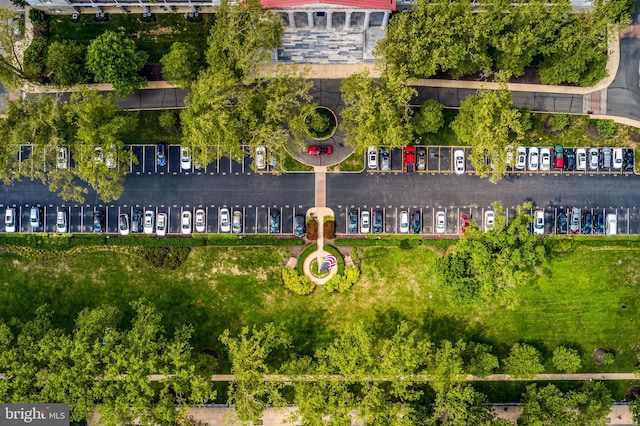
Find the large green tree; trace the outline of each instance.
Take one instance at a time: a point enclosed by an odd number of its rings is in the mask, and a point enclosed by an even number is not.
[[[478,176],[485,177],[491,173],[490,181],[495,183],[501,179],[506,172],[506,148],[511,141],[522,139],[525,135],[520,119],[521,113],[518,109],[512,108],[512,93],[503,85],[499,90],[481,89],[477,95],[468,97],[461,103],[460,112],[451,125],[461,145],[470,145],[472,149],[469,158],[475,169]],[[491,163],[486,159],[491,159]]]
[[[233,405],[238,419],[244,424],[256,424],[261,417],[263,411],[269,404],[280,405],[284,403],[279,390],[282,384],[274,381],[265,381],[263,376],[276,373],[270,366],[269,358],[274,352],[290,345],[290,339],[271,323],[261,328],[255,327],[251,329],[244,327],[238,336],[232,336],[229,330],[225,330],[219,340],[226,346],[231,364],[231,371],[235,376],[235,381],[230,384],[229,391],[229,403]]]
[[[107,30],[91,42],[88,47],[86,60],[88,69],[94,76],[95,81],[103,83],[111,83],[117,97],[125,97],[140,88],[146,86],[146,80],[138,74],[145,64],[148,58],[148,54],[142,51],[138,51],[133,40],[123,35]]]
[[[612,400],[610,392],[602,382],[590,382],[584,384],[582,388],[564,393],[552,384],[540,388],[535,384],[527,386],[523,401],[523,411],[518,421],[518,425],[528,426],[539,425],[557,426],[570,425],[577,425],[594,426],[604,424],[606,416],[610,412]]]
[[[534,347],[526,344],[517,343],[511,347],[508,358],[504,362],[504,368],[506,373],[518,378],[530,378],[544,371],[544,367],[541,353]]]
[[[341,125],[345,132],[345,143],[352,146],[357,155],[363,153],[368,146],[375,146],[383,144],[392,148],[402,147],[410,142],[412,137],[411,120],[412,109],[409,102],[416,93],[415,89],[408,86],[406,76],[401,72],[391,69],[386,69],[379,80],[369,77],[368,71],[350,76],[343,81],[341,89],[345,106],[341,113],[342,121]]]
[[[193,45],[186,42],[174,42],[171,46],[170,51],[161,58],[162,68],[162,75],[165,80],[183,87],[188,87],[197,78],[198,74],[203,68],[204,62],[201,54]]]
[[[137,159],[131,150],[127,149],[122,140],[122,136],[132,131],[137,126],[137,116],[129,114],[122,114],[116,105],[114,97],[110,95],[104,96],[96,91],[83,91],[72,94],[69,110],[71,120],[75,125],[75,137],[71,149],[71,154],[74,158],[75,163],[74,172],[80,179],[88,183],[105,202],[116,200],[122,195],[125,176],[129,173],[131,161],[137,163]]]
[[[46,57],[46,67],[51,76],[52,82],[58,86],[66,87],[81,83],[86,83],[89,77],[86,67],[86,47],[70,40],[66,40],[59,42],[57,41],[50,44],[47,50]]]
[[[504,212],[501,204],[495,204],[496,224],[492,232],[484,232],[476,228],[468,228],[462,238],[442,257],[438,259],[436,264],[437,282],[441,287],[448,289],[452,299],[461,302],[480,304],[486,303],[491,300],[495,303],[506,305],[513,305],[517,303],[515,289],[517,285],[525,284],[531,275],[531,267],[542,261],[546,255],[546,250],[541,241],[529,232],[531,218],[525,208],[519,207],[516,216],[510,219],[508,225],[505,225]]]

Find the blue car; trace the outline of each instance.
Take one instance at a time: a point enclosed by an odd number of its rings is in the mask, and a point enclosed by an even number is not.
[[[165,149],[165,145],[163,144],[158,144],[157,149],[157,165],[160,166],[165,166],[167,163]]]

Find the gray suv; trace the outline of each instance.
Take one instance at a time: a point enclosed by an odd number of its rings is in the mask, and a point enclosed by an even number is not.
[[[388,150],[388,149],[384,147],[380,149],[380,169],[384,171],[386,171],[390,170],[390,154]]]

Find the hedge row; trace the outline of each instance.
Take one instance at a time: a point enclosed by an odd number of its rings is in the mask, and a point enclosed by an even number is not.
[[[31,234],[0,234],[0,245],[24,246],[39,249],[64,250],[78,246],[131,246],[154,247],[190,247],[213,246],[283,246],[302,245],[304,241],[300,239],[275,237],[270,235],[222,235],[195,237],[168,237],[158,238],[153,236],[133,235],[122,237],[105,235],[85,234],[67,234],[63,235],[39,233]]]
[[[418,237],[416,238],[407,237],[401,238],[378,237],[376,238],[343,238],[334,240],[334,246],[350,246],[354,247],[373,246],[384,246],[407,247],[416,247],[422,245],[422,240]]]

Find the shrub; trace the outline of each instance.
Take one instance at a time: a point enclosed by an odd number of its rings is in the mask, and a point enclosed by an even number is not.
[[[581,366],[581,359],[580,355],[577,350],[569,348],[562,346],[558,346],[553,353],[552,362],[556,369],[562,372],[571,374],[579,370]]]
[[[327,292],[332,292],[337,291],[341,293],[345,292],[353,287],[354,284],[358,281],[360,276],[360,270],[356,267],[344,267],[344,274],[337,274],[333,277],[326,283],[325,283],[324,287]]]
[[[562,131],[568,126],[570,122],[570,118],[568,114],[552,114],[549,118],[549,125],[553,131]]]
[[[615,359],[615,355],[611,352],[605,352],[607,353],[603,354],[603,364],[606,365],[610,365],[614,363]]]
[[[286,288],[299,295],[307,295],[312,293],[315,288],[315,284],[311,282],[309,278],[305,275],[300,275],[295,269],[289,268],[282,268],[282,274],[283,282]]]
[[[191,249],[188,247],[144,247],[142,250],[143,258],[151,265],[157,268],[173,270],[178,268],[188,257]]]
[[[526,379],[531,378],[535,375],[543,372],[544,370],[541,353],[535,348],[526,344],[520,344],[518,343],[513,346],[510,351],[509,356],[504,362],[505,372],[517,378],[521,378]]]
[[[177,122],[177,118],[175,113],[171,110],[165,110],[160,113],[158,120],[160,127],[167,132],[172,133],[176,130]]]
[[[599,134],[604,138],[608,138],[612,137],[615,131],[615,121],[608,119],[606,120],[596,120],[596,126]]]

